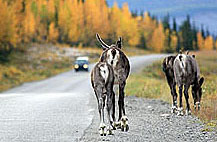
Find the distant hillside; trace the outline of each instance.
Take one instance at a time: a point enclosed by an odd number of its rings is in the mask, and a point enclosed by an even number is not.
[[[196,25],[199,27],[203,24],[205,29],[207,28],[213,33],[217,34],[217,0],[107,0],[109,6],[112,6],[115,1],[120,5],[121,7],[122,3],[127,2],[129,5],[130,9],[134,11],[137,10],[140,14],[140,11],[148,11],[153,15],[158,16],[156,17],[161,18],[168,13],[172,16],[170,17],[176,17],[178,23],[181,23],[188,13],[191,17],[192,21],[195,21]]]

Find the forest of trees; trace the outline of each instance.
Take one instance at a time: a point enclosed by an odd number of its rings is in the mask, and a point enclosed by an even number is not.
[[[95,34],[98,33],[108,42],[116,40],[118,36],[123,36],[124,44],[128,46],[138,47],[151,50],[158,52],[173,52],[183,48],[186,50],[195,50],[214,49],[217,45],[217,41],[209,33],[202,28],[198,29],[192,23],[188,15],[186,19],[180,26],[177,26],[175,18],[173,20],[173,24],[170,24],[170,19],[169,15],[167,16],[161,21],[147,12],[138,15],[137,13],[130,12],[127,3],[123,4],[122,8],[118,7],[117,3],[114,3],[113,7],[109,8],[107,5],[105,0],[0,0],[0,56],[6,55],[12,50],[16,48],[20,48],[22,44],[31,43],[66,43],[75,46],[79,45],[86,46],[96,46]]]

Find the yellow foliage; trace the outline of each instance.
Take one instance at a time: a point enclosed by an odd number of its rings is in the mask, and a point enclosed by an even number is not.
[[[207,50],[212,50],[214,46],[214,41],[212,36],[207,36],[209,37],[206,37],[204,44],[204,49]]]
[[[49,32],[48,37],[48,41],[51,42],[55,43],[57,41],[58,37],[59,33],[58,35],[58,31],[55,27],[55,24],[53,23],[52,22],[49,26]]]
[[[217,49],[217,39],[215,42],[215,49]]]
[[[110,17],[110,21],[111,33],[113,33],[113,37],[111,38],[115,38],[113,39],[118,38],[116,37],[122,35],[121,32],[120,28],[119,28],[121,24],[120,18],[121,16],[121,11],[118,7],[118,4],[115,2],[111,10]]]
[[[201,32],[198,32],[197,34],[198,46],[199,50],[203,50],[204,48],[204,40],[202,36]]]
[[[145,12],[144,14],[144,18],[140,25],[141,29],[140,29],[144,34],[145,40],[146,38],[146,43],[148,48],[151,48],[152,44],[152,39],[153,35],[152,35],[154,31],[157,27],[157,22],[151,18],[149,14],[147,13],[149,12]]]
[[[36,24],[34,15],[31,11],[31,3],[29,3],[26,7],[25,17],[24,22],[24,30],[25,36],[24,41],[26,42],[30,42],[31,40],[34,36],[36,29]]]
[[[0,45],[1,43],[1,42],[10,43],[14,45],[16,44],[16,40],[15,31],[16,33],[15,26],[15,17],[14,12],[11,8],[11,7],[8,6],[7,3],[2,0],[0,0]]]
[[[174,51],[175,51],[177,46],[178,40],[177,35],[176,37],[176,32],[173,31],[171,37],[171,45],[170,45],[173,50]]]
[[[182,47],[183,36],[176,36],[178,35],[182,35],[182,32],[174,33],[169,29],[163,29],[162,23],[151,17],[148,12],[145,12],[143,16],[134,17],[130,11],[127,3],[124,3],[120,9],[117,3],[115,2],[112,8],[107,7],[106,0],[86,0],[82,2],[82,0],[17,0],[12,2],[8,5],[6,0],[0,0],[0,46],[5,44],[2,42],[5,42],[14,45],[25,42],[27,43],[36,41],[37,42],[58,42],[58,40],[62,43],[68,43],[77,45],[81,43],[85,46],[91,46],[95,44],[95,34],[98,33],[106,40],[117,40],[118,36],[123,36],[124,42],[130,46],[135,46],[143,44],[146,48],[152,49],[158,52],[165,51],[175,51],[177,44],[179,38]],[[212,49],[214,45],[213,39],[209,36],[204,40],[200,32],[197,35],[199,49]],[[197,45],[196,41],[193,41],[193,49]]]
[[[165,38],[164,31],[162,23],[159,23],[158,27],[155,29],[153,34],[151,42],[151,46],[153,50],[159,52],[163,51],[163,50],[165,43]]]
[[[47,4],[48,9],[47,7],[49,14],[49,19],[52,20],[54,19],[55,15],[55,1],[53,0],[49,0]]]
[[[135,19],[132,17],[127,3],[124,3],[122,8],[121,11],[118,7],[117,3],[115,2],[113,7],[111,11],[110,17],[111,17],[110,24],[112,32],[114,36],[113,38],[117,38],[119,36],[124,35],[124,40],[131,46],[136,46],[139,42],[140,37],[139,35],[138,24],[137,19]]]
[[[108,11],[109,11],[107,5],[106,7],[106,2],[103,0],[93,0],[95,1],[90,0],[86,0],[84,4],[84,19],[86,24],[85,27],[85,42],[91,39],[95,38],[95,35],[97,32],[101,34],[103,38],[107,38],[109,32],[109,28]]]

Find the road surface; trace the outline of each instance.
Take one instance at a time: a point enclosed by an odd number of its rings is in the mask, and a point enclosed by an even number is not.
[[[84,135],[84,131],[89,127],[93,120],[97,106],[95,96],[90,84],[90,73],[82,72],[75,73],[74,71],[68,71],[70,72],[63,73],[45,80],[30,83],[26,83],[20,86],[9,90],[0,94],[0,141],[3,142],[65,142],[80,141],[82,136]],[[145,55],[147,56],[130,57],[131,71],[134,72],[141,70],[146,65],[165,56],[166,55]],[[93,64],[89,66],[92,68]]]

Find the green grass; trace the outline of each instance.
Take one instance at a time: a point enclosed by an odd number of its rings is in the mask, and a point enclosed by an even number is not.
[[[217,82],[217,55],[216,51],[211,51],[207,52],[203,51],[202,52],[198,52],[194,53],[198,62],[200,67],[201,75],[205,77],[205,82],[203,85],[203,93],[201,105],[202,109],[198,112],[194,112],[193,105],[191,106],[193,113],[203,120],[208,124],[212,124],[212,126],[217,127],[217,90],[216,86]],[[160,99],[168,102],[171,103],[172,99],[169,87],[166,81],[166,79],[161,66],[162,61],[158,61],[153,64],[143,69],[143,71],[139,73],[131,75],[127,82],[126,90],[126,94],[130,95],[134,95],[139,97],[152,98]],[[191,94],[189,89],[190,103],[193,104],[193,100]],[[184,103],[185,105],[185,100]]]

